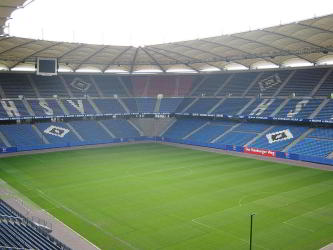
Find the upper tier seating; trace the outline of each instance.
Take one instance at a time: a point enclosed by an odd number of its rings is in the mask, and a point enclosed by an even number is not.
[[[26,109],[22,101],[18,100],[14,100],[12,101],[0,101],[0,117],[10,117],[31,116],[27,110]]]
[[[271,116],[274,111],[281,105],[284,100],[282,99],[256,99],[243,113],[242,111],[242,115],[248,115],[262,117],[267,117]]]
[[[93,101],[101,112],[101,113],[105,114],[120,113],[126,113],[124,109],[120,103],[117,99],[94,99]]]
[[[194,101],[194,98],[184,98],[180,104],[178,106],[175,111],[175,113],[182,113],[185,109],[186,107],[187,109],[188,105]]]
[[[69,89],[73,95],[73,97],[84,97],[85,93],[91,97],[100,97],[98,93],[94,83],[91,76],[81,75],[65,75],[61,76],[63,77]]]
[[[241,96],[250,85],[250,83],[254,81],[257,76],[258,73],[240,73],[238,74],[233,74],[232,78],[231,79],[222,90],[218,93],[217,92],[217,96],[226,96],[230,94],[233,96]]]
[[[279,112],[275,117],[279,117],[298,118],[304,118],[302,119],[309,118],[309,117],[315,110],[320,104],[323,101],[320,99],[292,99],[288,101],[288,102]]]
[[[147,96],[157,96],[158,94],[162,94],[165,96],[175,96],[176,94],[176,77],[172,76],[151,76],[150,79],[149,84],[147,90]]]
[[[320,81],[327,71],[327,69],[317,68],[319,69],[301,69],[296,71],[296,72],[291,78],[278,95],[279,96],[289,96],[293,93],[295,93],[297,97],[300,96],[310,96],[311,92]]]
[[[52,96],[56,95],[60,97],[70,97],[70,96],[65,87],[63,82],[62,81],[59,76],[46,76],[48,77],[43,76],[31,75],[31,77],[37,88],[40,95],[40,97],[46,97],[44,98],[50,97],[54,97]]]
[[[64,113],[60,106],[59,105],[56,100],[52,99],[47,99],[49,100],[27,100],[27,101],[30,105],[36,116],[51,116],[64,115]]]
[[[93,76],[93,78],[101,91],[104,97],[114,97],[115,94],[121,97],[123,96],[127,96],[127,94],[118,77],[113,76],[99,75],[95,75],[97,76]]]
[[[156,98],[137,98],[135,99],[137,104],[138,112],[143,113],[150,113],[154,112],[155,107],[156,103]]]
[[[159,112],[164,113],[173,113],[175,112],[177,108],[183,100],[183,98],[162,98],[161,100]]]
[[[192,92],[192,96],[215,96],[216,93],[220,86],[224,84],[224,82],[228,79],[230,75],[228,74],[224,74],[220,75],[216,75],[205,77],[202,83],[196,90],[193,94]]]
[[[201,98],[186,110],[187,113],[199,113],[201,114],[209,112],[209,110],[213,108],[221,99],[219,98]]]
[[[145,95],[146,85],[147,85],[149,81],[149,77],[147,76],[137,76],[139,77],[132,78],[132,91],[135,97],[136,96],[143,96]]]
[[[176,84],[176,92],[177,96],[188,96],[193,88],[200,82],[201,78],[199,75],[199,77],[189,76],[179,76],[178,79],[179,85]]]
[[[23,95],[27,98],[30,98],[37,97],[35,92],[32,87],[26,74],[13,74],[3,73],[5,74],[0,74],[0,85],[2,88],[5,94],[6,95],[2,97],[4,98],[18,98],[19,95]]]
[[[329,100],[329,101],[321,110],[315,117],[316,119],[327,120],[333,120],[333,100]]]
[[[122,99],[122,100],[129,110],[130,113],[136,113],[138,112],[138,108],[137,103],[135,98],[124,98],[126,99]]]
[[[264,97],[272,97],[287,78],[291,73],[291,71],[289,70],[285,70],[283,71],[271,71],[262,73],[260,77],[256,82],[250,89],[246,95],[247,96],[252,96],[256,97],[260,94]]]
[[[247,98],[229,98],[224,101],[210,113],[215,114],[220,114],[235,115],[251,100]]]
[[[333,71],[332,68],[330,73],[320,87],[315,94],[315,96],[320,96],[325,97],[330,96],[331,93],[333,93]]]
[[[62,100],[63,105],[65,106],[69,113],[70,114],[76,115],[87,114],[96,114],[95,110],[93,108],[89,102],[88,100],[84,99],[64,99],[66,100]]]

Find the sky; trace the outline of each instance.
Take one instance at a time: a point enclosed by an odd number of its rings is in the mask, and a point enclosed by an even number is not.
[[[273,0],[179,0],[34,0],[31,4],[14,12],[10,21],[8,31],[10,35],[15,36],[58,41],[90,43],[97,44],[142,46],[195,39],[234,33],[283,24],[333,13],[333,0]]]

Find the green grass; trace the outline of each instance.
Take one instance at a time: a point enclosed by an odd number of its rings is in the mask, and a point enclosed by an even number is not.
[[[318,249],[333,241],[333,172],[297,167],[288,165],[156,144],[131,145],[21,156],[0,159],[0,177],[13,187],[102,249],[235,249],[239,250],[248,249],[249,225],[249,214],[255,211],[254,230],[254,249],[284,249],[297,250]]]

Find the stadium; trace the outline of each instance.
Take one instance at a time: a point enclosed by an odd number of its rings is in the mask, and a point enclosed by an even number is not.
[[[33,1],[17,0],[0,0],[1,35],[0,40],[0,249],[248,249],[333,250],[333,14],[243,32],[197,39],[141,46],[132,46],[67,42],[12,36],[7,31],[11,15],[18,9],[28,9]]]

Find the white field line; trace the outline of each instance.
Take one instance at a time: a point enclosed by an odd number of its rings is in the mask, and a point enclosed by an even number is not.
[[[238,203],[241,208],[242,205],[242,201],[246,198],[255,196],[259,194],[275,194],[272,192],[258,192],[256,193],[250,194],[243,196],[239,199]]]
[[[112,233],[105,230],[95,223],[84,217],[80,214],[65,206],[59,202],[54,200],[49,197],[42,191],[38,189],[37,190],[41,196],[57,207],[60,207],[71,213],[87,223],[95,227],[107,235],[122,243],[123,244],[132,249],[138,249],[132,245],[128,242],[119,238]],[[81,237],[87,241],[88,241],[91,245],[96,246],[93,244],[82,236]]]
[[[220,229],[206,224],[201,222],[199,222],[195,219],[190,220],[192,221],[192,222],[205,227],[213,230],[222,232],[223,234],[227,234],[234,238],[243,242],[247,244],[249,244],[249,241],[247,240],[243,240],[245,239],[240,238],[229,232],[224,231]],[[259,248],[267,250],[269,250],[270,249],[263,246],[253,243],[253,245],[258,247]]]
[[[282,222],[282,223],[298,229],[304,230],[310,232],[315,232],[315,231],[301,226],[297,226],[293,224],[289,223],[286,221]]]
[[[304,230],[311,232],[315,232],[314,230],[300,226],[297,226],[289,222],[291,221],[298,217],[302,217],[308,214],[310,214],[314,212],[315,211],[322,209],[327,206],[330,205],[329,203],[328,205],[324,206],[318,208],[305,213],[294,217],[287,220],[283,222],[281,223],[283,223],[290,226]]]

